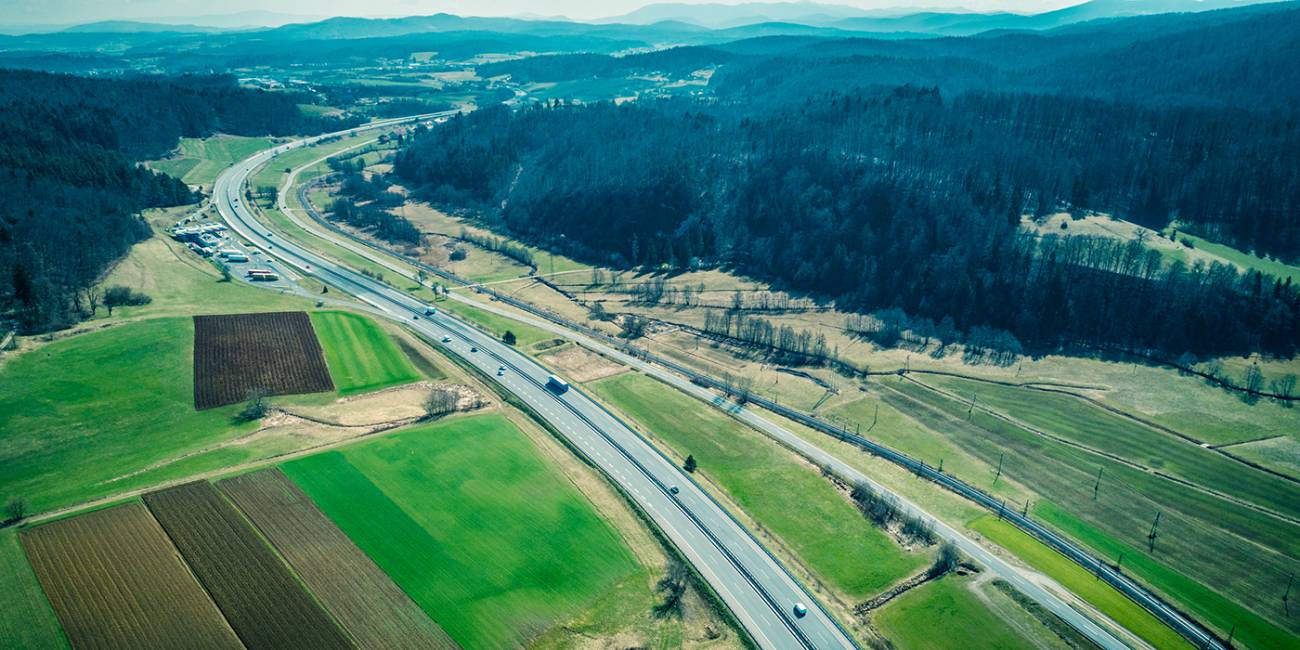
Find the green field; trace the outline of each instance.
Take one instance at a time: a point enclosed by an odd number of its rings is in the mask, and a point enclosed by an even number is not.
[[[1080,566],[1053,551],[1006,522],[991,515],[985,515],[971,523],[970,527],[1009,551],[1032,567],[1055,580],[1071,592],[1081,597],[1104,614],[1158,648],[1192,648],[1183,638],[1135,603]]]
[[[259,151],[270,147],[273,143],[271,138],[235,136],[222,134],[203,139],[193,138],[183,138],[180,143],[178,155],[172,158],[149,162],[150,167],[167,174],[177,177],[190,185],[211,185],[219,174],[232,164],[248,157]]]
[[[25,496],[33,513],[139,486],[139,477],[113,482],[113,477],[256,428],[254,423],[235,425],[230,421],[238,405],[196,412],[193,405],[192,350],[193,326],[190,317],[147,319],[52,342],[38,350],[17,356],[0,368],[0,467],[0,497]]]
[[[948,576],[913,589],[887,604],[871,617],[881,632],[898,647],[907,650],[949,650],[955,648],[970,650],[996,650],[1026,649],[1036,647],[989,608],[973,591],[970,580],[955,576]]]
[[[346,312],[329,311],[310,313],[311,321],[323,348],[329,370],[339,394],[346,395],[369,391],[418,381],[420,377],[408,358],[398,347],[389,335],[370,318]]]
[[[55,650],[69,646],[51,606],[29,564],[21,546],[15,529],[0,530],[0,592],[3,596],[3,605],[0,609],[0,647],[16,650]]]
[[[1236,629],[1234,640],[1248,648],[1276,648],[1300,646],[1300,637],[1281,629],[1259,616],[1206,587],[1153,559],[1149,554],[1117,541],[1050,503],[1042,503],[1034,507],[1034,513],[1053,527],[1089,547],[1102,557],[1111,558],[1123,557],[1123,569],[1150,584],[1158,585],[1162,590],[1187,607],[1199,619],[1207,621],[1219,629]]]
[[[1273,259],[1267,259],[1239,250],[1235,248],[1180,231],[1177,236],[1179,241],[1186,239],[1192,241],[1196,248],[1213,254],[1227,261],[1249,270],[1254,270],[1283,279],[1290,278],[1293,282],[1300,281],[1300,267],[1289,265]]]
[[[632,576],[642,574],[618,536],[571,484],[539,457],[537,450],[510,422],[499,416],[477,416],[444,421],[346,448],[285,463],[283,469],[401,588],[464,647],[513,648],[593,605]]]
[[[1300,485],[1248,467],[1216,452],[1109,412],[1080,399],[1062,394],[948,377],[926,377],[924,381],[963,396],[976,395],[977,403],[1005,414],[1038,429],[1089,447],[1254,503],[1294,517],[1300,517]]]
[[[886,392],[899,391],[887,399],[938,434],[957,443],[986,464],[983,472],[956,475],[983,489],[994,483],[996,465],[1003,463],[1002,477],[1034,490],[1033,502],[1050,502],[1129,548],[1144,548],[1156,514],[1162,514],[1155,556],[1166,566],[1176,567],[1191,579],[1291,631],[1300,630],[1300,620],[1285,617],[1277,606],[1300,552],[1300,526],[1193,488],[1182,482],[1029,431],[977,409],[969,415],[967,403],[944,397],[907,381],[892,379],[878,383]],[[1164,584],[1153,579],[1152,586],[1161,591],[1191,594],[1179,584]],[[1099,470],[1103,475],[1096,500],[1092,494]],[[1226,636],[1228,629],[1216,630]]]
[[[846,597],[856,600],[865,599],[926,565],[929,554],[904,552],[886,533],[871,525],[830,482],[776,443],[705,404],[642,375],[627,373],[588,384],[594,391],[683,456],[694,454],[701,472],[719,484],[744,511],[783,540],[813,570]]]

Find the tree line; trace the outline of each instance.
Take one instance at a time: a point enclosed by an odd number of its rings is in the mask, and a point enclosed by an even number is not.
[[[1147,224],[1164,215],[1259,215],[1257,231],[1279,245],[1300,239],[1300,220],[1264,217],[1294,213],[1300,166],[1274,164],[1294,157],[1300,122],[1200,108],[1157,109],[1055,96],[971,92],[948,98],[935,88],[902,86],[828,95],[755,115],[725,102],[680,100],[575,106],[558,102],[521,109],[487,108],[415,134],[395,159],[395,173],[433,202],[477,209],[489,225],[539,245],[554,245],[571,255],[618,267],[723,265],[792,290],[836,300],[843,309],[863,312],[893,308],[937,322],[950,318],[954,329],[996,341],[999,330],[1036,349],[1095,342],[1169,353],[1293,352],[1300,337],[1300,291],[1287,281],[1222,265],[1172,263],[1139,243],[1068,235],[1035,235],[1020,228],[1022,214],[1110,209]]]

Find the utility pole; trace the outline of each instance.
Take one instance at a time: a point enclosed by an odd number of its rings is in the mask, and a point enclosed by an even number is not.
[[[943,473],[944,460],[942,457],[938,466],[938,471],[939,473]]]
[[[1289,593],[1293,585],[1295,576],[1292,573],[1288,581],[1287,587],[1282,598],[1284,606],[1284,610],[1288,616],[1289,614]]]
[[[1158,511],[1148,536],[1148,543],[1149,551],[1153,552],[1156,539],[1158,536],[1158,525],[1160,521],[1162,513]]]
[[[975,405],[978,396],[974,393],[972,393],[972,397],[968,409],[968,421],[972,420],[973,413],[973,409]]]
[[[1228,649],[1233,647],[1233,639],[1235,635],[1235,631],[1236,625],[1234,624],[1230,630],[1230,634],[1227,640],[1227,645]]]
[[[1031,501],[1027,498],[1022,510],[1022,517],[1027,517],[1027,512],[1030,502]]]
[[[873,416],[873,421],[868,429],[869,433],[877,424],[880,405],[878,401],[875,405],[875,408]]]
[[[999,520],[1003,519],[1005,514],[1005,498],[1000,503],[999,507],[998,516]]]
[[[1000,477],[1002,470],[1003,462],[1005,453],[1000,454],[999,462],[993,485],[995,485]]]
[[[1096,501],[1098,497],[1100,482],[1104,470],[1104,466],[1099,468],[1096,481],[1094,487],[1093,496],[1093,500]]]
[[[1117,572],[1122,572],[1122,562],[1124,558],[1124,554],[1121,550],[1117,559],[1116,568]]]

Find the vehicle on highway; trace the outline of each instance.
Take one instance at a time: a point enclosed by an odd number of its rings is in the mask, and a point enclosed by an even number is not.
[[[569,388],[568,382],[561,378],[553,374],[548,376],[547,382],[546,386],[554,392],[558,394],[566,392]]]
[[[419,318],[420,318],[418,314],[414,315],[413,316],[413,320],[419,320]]]
[[[671,486],[670,486],[669,490],[671,494],[675,495],[679,494],[680,490],[680,489],[677,485],[673,485]]]
[[[451,337],[449,336],[443,336],[441,340],[442,343],[450,343],[451,341]]]
[[[431,307],[427,307],[425,310],[424,314],[427,316],[432,316],[436,314],[436,308]]]
[[[473,353],[477,352],[478,350],[479,349],[475,346],[473,346],[470,348],[470,352]]]
[[[497,370],[497,376],[503,376],[505,371],[505,367],[504,366],[500,366]]]
[[[793,612],[797,618],[802,618],[806,616],[808,611],[806,606],[800,602],[796,602],[793,607]]]

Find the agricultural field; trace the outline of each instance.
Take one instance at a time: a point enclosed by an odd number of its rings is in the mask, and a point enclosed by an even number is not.
[[[310,318],[303,312],[269,313],[194,317],[194,346],[195,408],[201,410],[244,401],[252,392],[261,391],[269,396],[334,391],[334,386]]]
[[[616,533],[566,479],[538,456],[536,447],[508,421],[497,415],[454,418],[283,464],[283,470],[402,590],[464,647],[510,647],[523,644],[617,591],[626,581],[644,576]]]
[[[209,483],[200,481],[145,495],[144,501],[244,644],[251,648],[307,647],[316,648],[352,648],[347,636],[311,596],[283,562],[250,525]]]
[[[1257,470],[1167,431],[1162,431],[1102,409],[1078,397],[1065,394],[938,376],[919,380],[942,389],[955,396],[974,396],[978,406],[992,409],[1028,426],[1097,452],[1124,459],[1151,471],[1158,471],[1219,492],[1247,500],[1259,506],[1293,517],[1300,517],[1300,485]]]
[[[65,636],[20,544],[17,529],[0,529],[0,594],[4,594],[4,606],[0,608],[0,647],[22,650],[59,650],[69,647]]]
[[[1136,556],[1126,555],[1126,562],[1145,556],[1164,570],[1148,572],[1145,581],[1219,629],[1237,624],[1239,638],[1247,627],[1255,628],[1254,638],[1282,637],[1296,642],[1297,624],[1277,611],[1295,557],[1300,556],[1300,526],[1228,499],[1193,488],[1190,484],[1136,467],[1121,458],[1103,455],[1026,430],[1001,416],[970,409],[967,402],[953,400],[911,381],[891,379],[877,385],[891,394],[886,398],[934,431],[941,431],[991,466],[1004,465],[1001,476],[1033,488],[1036,504],[1048,503],[1100,532],[1092,545],[1107,554],[1120,548],[1145,549]],[[1224,598],[1255,613],[1229,622],[1222,619]],[[998,476],[990,474],[962,477],[980,487],[988,487]],[[1161,515],[1155,547],[1147,545],[1156,514]],[[1096,500],[1092,498],[1099,471],[1102,477]],[[1247,536],[1254,544],[1243,546],[1242,537]],[[1074,536],[1081,529],[1061,531]]]
[[[223,480],[217,486],[256,527],[287,561],[307,587],[361,648],[367,650],[438,648],[457,647],[444,632],[291,481],[276,468]]]
[[[177,177],[189,185],[211,186],[219,174],[233,164],[275,144],[271,138],[237,136],[221,134],[206,138],[183,138],[176,152],[169,158],[148,162],[149,167],[166,174]]]
[[[179,558],[170,540],[147,510],[137,502],[127,504],[32,528],[21,533],[30,560],[72,644],[78,648],[165,649],[181,647],[194,648],[238,649],[243,647],[213,602]]]
[[[324,352],[326,361],[335,386],[341,395],[360,393],[417,381],[420,377],[409,358],[394,342],[387,332],[368,317],[340,311],[312,312],[310,319]]]
[[[699,465],[699,473],[718,483],[744,512],[787,544],[801,560],[845,599],[854,602],[866,599],[927,565],[930,553],[905,551],[887,533],[869,523],[836,488],[815,469],[758,432],[746,428],[727,415],[640,374],[623,374],[588,384],[593,391],[658,438],[678,456],[694,455]]]

